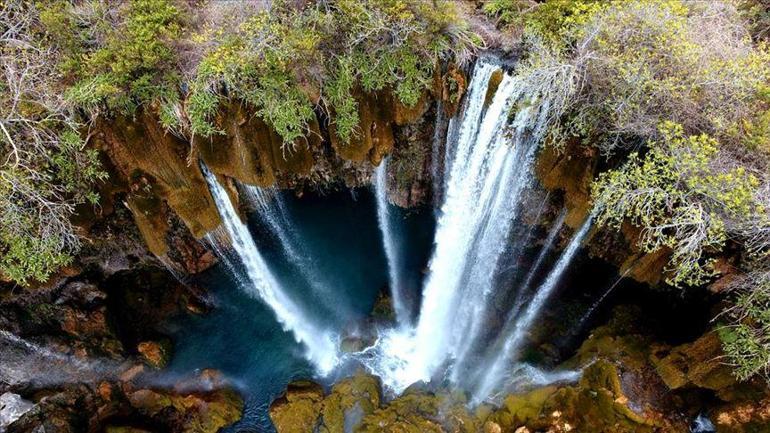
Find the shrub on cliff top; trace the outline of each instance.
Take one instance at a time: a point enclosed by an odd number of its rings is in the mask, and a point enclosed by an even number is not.
[[[95,203],[98,197],[92,189],[93,182],[106,176],[100,169],[96,152],[84,149],[85,144],[79,133],[80,125],[73,121],[61,93],[61,85],[55,64],[61,51],[56,47],[42,41],[38,29],[39,21],[36,7],[28,2],[12,1],[0,6],[0,33],[2,37],[0,52],[0,172],[0,275],[24,284],[31,279],[44,280],[61,265],[68,263],[79,248],[79,238],[70,221],[76,205],[87,202]]]
[[[67,90],[66,94],[71,103],[94,114],[103,109],[125,114],[132,114],[138,106],[154,101],[178,99],[179,77],[176,64],[177,56],[172,44],[180,37],[182,30],[182,15],[178,6],[171,0],[134,0],[125,3],[111,4],[93,0],[74,2],[64,0],[40,1],[42,26],[51,41],[59,47],[63,55],[60,68],[72,84]]]
[[[633,152],[623,167],[602,174],[593,186],[593,196],[598,214],[597,223],[618,228],[621,223],[627,220],[642,228],[642,235],[639,242],[641,249],[650,252],[665,247],[672,251],[669,282],[675,286],[704,284],[714,273],[712,255],[721,251],[728,237],[738,231],[741,222],[755,215],[764,215],[767,211],[757,199],[759,179],[739,166],[724,166],[720,158],[717,141],[707,135],[685,136],[681,125],[666,121],[660,128],[662,142],[648,144],[651,149],[643,158]]]
[[[288,1],[274,1],[270,8],[257,11],[231,31],[221,31],[218,26],[203,29],[198,38],[211,47],[204,54],[191,85],[191,95],[186,102],[191,132],[199,136],[217,132],[211,121],[217,108],[215,101],[219,96],[235,97],[247,101],[257,109],[257,114],[273,126],[288,145],[304,135],[316,102],[330,112],[339,138],[345,143],[355,134],[358,121],[357,103],[353,95],[359,89],[370,92],[387,89],[404,104],[413,106],[429,86],[437,59],[453,56],[463,58],[476,42],[463,25],[452,2],[411,2],[400,0],[338,0],[331,2],[309,2],[300,8]]]

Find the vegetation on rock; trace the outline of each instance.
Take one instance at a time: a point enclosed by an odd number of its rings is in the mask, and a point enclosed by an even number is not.
[[[408,107],[416,106],[426,92],[435,88],[434,73],[442,61],[465,61],[481,42],[463,21],[457,3],[392,0],[301,2],[288,1],[241,3],[206,1],[196,4],[175,0],[134,0],[123,2],[52,0],[27,1],[11,0],[3,2],[0,17],[3,79],[0,85],[0,150],[2,158],[0,192],[0,272],[4,278],[25,284],[33,280],[45,280],[59,267],[70,262],[79,249],[81,236],[71,222],[76,206],[85,203],[97,205],[95,184],[107,177],[90,142],[94,119],[119,120],[117,127],[158,118],[165,128],[191,146],[191,158],[197,141],[215,142],[214,138],[226,132],[216,118],[234,104],[246,105],[280,140],[284,159],[301,144],[308,147],[320,133],[316,118],[323,119],[343,146],[360,136],[371,136],[370,120],[359,114],[361,95],[378,95]],[[308,151],[299,160],[308,161]],[[176,156],[179,149],[167,149]]]
[[[39,17],[32,2],[8,1],[0,7],[0,31],[2,38],[0,49],[0,131],[0,275],[24,284],[31,279],[44,280],[56,269],[68,263],[80,247],[80,239],[70,220],[78,203],[96,204],[98,197],[91,187],[94,182],[105,178],[95,151],[84,149],[86,144],[80,133],[82,126],[71,116],[70,107],[62,96],[62,86],[54,62],[61,54],[56,47],[45,43],[41,33]]]
[[[767,44],[767,8],[752,1],[691,2],[676,0],[617,0],[609,2],[550,0],[538,3],[524,0],[494,0],[483,7],[504,28],[518,28],[523,37],[526,57],[516,75],[539,90],[533,104],[550,103],[559,108],[551,122],[550,143],[562,149],[577,140],[607,156],[612,168],[599,176],[593,186],[594,211],[598,224],[616,229],[627,220],[642,229],[637,245],[645,252],[669,251],[667,282],[673,286],[701,286],[713,281],[725,268],[715,268],[716,259],[731,255],[734,306],[722,317],[721,332],[724,348],[739,377],[746,378],[770,369],[767,290],[762,283],[770,271],[770,162],[768,126],[768,87],[770,83],[770,50]],[[553,75],[554,70],[568,71],[566,75]]]

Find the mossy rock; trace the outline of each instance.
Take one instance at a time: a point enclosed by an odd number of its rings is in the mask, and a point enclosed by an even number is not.
[[[95,139],[101,143],[100,147],[109,155],[111,161],[124,178],[129,179],[138,171],[151,177],[154,183],[152,187],[154,192],[167,203],[182,220],[194,236],[199,238],[217,227],[221,222],[218,211],[202,173],[197,164],[189,164],[188,159],[190,148],[189,144],[164,130],[155,114],[147,108],[131,118],[118,116],[108,122],[100,121],[97,125],[98,133]]]
[[[493,72],[488,82],[487,89],[484,102],[484,107],[488,107],[492,102],[495,94],[504,76],[504,73],[502,69],[499,69]]]
[[[316,431],[319,424],[324,396],[323,387],[311,381],[297,381],[289,384],[285,393],[271,404],[270,411],[270,417],[278,433],[306,433]]]
[[[522,394],[508,396],[499,410],[494,412],[486,419],[485,428],[495,430],[498,426],[502,432],[512,432],[522,428],[532,431],[572,431],[598,433],[640,433],[656,431],[659,427],[655,421],[646,418],[636,413],[628,407],[628,400],[623,393],[617,368],[611,363],[600,360],[587,367],[579,383],[575,386],[562,387],[556,386],[548,386],[534,389]]]
[[[701,337],[693,343],[685,344],[675,347],[666,355],[661,357],[654,352],[650,357],[651,362],[660,376],[668,387],[673,390],[688,387],[696,387],[719,391],[735,385],[736,381],[728,366],[717,361],[722,355],[721,347],[718,335],[714,332],[710,332]]]
[[[319,429],[319,433],[344,433],[356,430],[365,416],[371,414],[380,406],[381,396],[381,385],[378,379],[373,376],[360,373],[345,379],[333,386],[330,394],[323,400],[322,415],[322,424]]]
[[[146,365],[156,369],[163,369],[168,363],[172,353],[172,342],[168,339],[162,339],[158,341],[145,341],[138,344],[137,349]]]
[[[236,392],[230,389],[221,389],[204,393],[176,394],[158,390],[142,389],[127,395],[132,406],[143,415],[159,421],[170,420],[175,420],[172,430],[187,433],[216,433],[221,429],[234,423],[241,418],[243,410],[243,402]]]
[[[241,103],[230,101],[216,118],[217,126],[225,133],[197,139],[196,145],[202,159],[213,172],[253,185],[264,186],[273,185],[282,176],[307,175],[313,167],[312,147],[320,146],[320,134],[317,122],[313,119],[309,124],[308,136],[293,143],[285,143],[274,129]]]
[[[343,142],[338,136],[332,113],[332,119],[329,125],[329,135],[332,146],[336,152],[342,159],[358,163],[367,162],[378,165],[384,156],[393,150],[395,140],[393,130],[394,114],[388,101],[388,95],[368,94],[358,90],[353,92],[353,96],[356,100],[358,107],[359,123],[355,133],[348,143]]]
[[[386,406],[365,417],[356,433],[443,433],[447,432],[466,433],[476,433],[480,431],[480,421],[470,414],[464,404],[455,400],[449,395],[436,395],[431,393],[414,391],[393,400]]]

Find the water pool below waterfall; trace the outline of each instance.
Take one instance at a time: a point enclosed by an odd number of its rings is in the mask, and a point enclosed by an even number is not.
[[[280,247],[280,241],[252,214],[248,225],[256,241],[279,280],[295,299],[304,300],[301,305],[323,324],[340,335],[369,316],[377,296],[388,284],[388,270],[380,232],[377,225],[376,207],[373,193],[366,188],[320,196],[308,194],[299,199],[288,193],[281,194],[296,237],[313,259],[316,277],[329,290],[338,307],[338,311],[330,311],[328,306],[311,293],[312,287],[291,265]],[[219,265],[194,282],[211,290],[215,309],[203,316],[186,318],[170,324],[175,343],[175,354],[169,368],[171,376],[185,376],[205,367],[222,371],[245,397],[247,402],[245,418],[230,431],[273,431],[266,411],[270,402],[282,392],[291,380],[317,378],[313,366],[304,358],[302,345],[296,342],[291,332],[283,330],[272,310],[262,302],[242,291],[224,266]],[[432,210],[406,211],[393,207],[391,211],[402,247],[404,274],[412,297],[417,298],[424,268],[430,254],[434,226]]]

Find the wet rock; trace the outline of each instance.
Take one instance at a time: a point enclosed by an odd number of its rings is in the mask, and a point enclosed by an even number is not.
[[[770,398],[763,398],[765,399],[731,403],[724,406],[714,412],[713,417],[718,433],[753,433],[766,432],[770,431]]]
[[[322,387],[315,383],[308,381],[299,381],[289,384],[285,393],[270,405],[270,417],[279,433],[303,433],[315,431],[319,423],[324,395]]]
[[[443,105],[445,113],[447,117],[453,117],[456,113],[467,88],[467,79],[461,70],[459,70],[455,64],[450,64],[446,73],[442,76],[441,83],[441,98],[444,103]]]
[[[464,401],[458,400],[453,396],[446,394],[435,394],[428,392],[409,392],[393,400],[386,405],[365,417],[357,431],[359,433],[399,433],[403,432],[414,433],[430,432],[441,433],[447,432],[466,433],[474,433],[481,430],[481,422],[473,414],[469,413]]]
[[[491,421],[488,421],[484,423],[483,428],[483,433],[502,433],[502,429],[500,425],[496,423]]]
[[[399,126],[413,123],[424,116],[431,104],[431,96],[429,92],[424,91],[417,103],[412,106],[408,106],[400,102],[397,98],[393,98],[394,123]]]
[[[523,427],[533,431],[551,431],[555,432],[578,431],[593,432],[610,431],[618,433],[630,433],[664,431],[674,431],[655,414],[640,414],[629,408],[629,400],[625,395],[620,384],[619,372],[613,364],[603,361],[597,361],[586,369],[579,383],[575,386],[547,387],[536,389],[524,394],[511,396],[506,399],[502,408],[490,416],[490,420],[511,431]]]
[[[343,338],[340,344],[340,350],[344,353],[354,353],[359,352],[366,348],[368,345],[364,338],[355,336],[349,336],[344,338]]]
[[[387,95],[369,94],[359,91],[354,91],[353,96],[356,100],[358,107],[359,123],[357,128],[358,133],[353,135],[347,143],[339,138],[333,118],[329,125],[329,138],[335,151],[342,159],[357,163],[361,163],[367,161],[377,166],[384,156],[392,151],[394,144],[393,125],[394,121],[393,114]]]
[[[243,403],[235,392],[229,389],[222,389],[210,392],[183,394],[175,394],[160,390],[141,389],[127,394],[131,406],[141,414],[159,423],[167,425],[173,432],[196,433],[214,433],[240,419],[243,408]]]
[[[164,368],[167,365],[170,358],[171,350],[171,341],[167,339],[159,341],[145,341],[138,344],[137,350],[146,364],[156,369]]]
[[[365,416],[370,414],[379,407],[381,399],[381,386],[378,379],[373,376],[362,374],[357,374],[338,383],[333,387],[330,394],[324,398],[321,412],[322,416],[321,425],[318,432],[325,433],[344,433],[356,431]]]
[[[386,181],[389,201],[398,206],[405,208],[413,208],[428,203],[431,197],[433,181],[431,171],[431,164],[434,130],[436,126],[435,118],[438,107],[434,104],[430,109],[429,115],[421,115],[407,125],[394,128],[395,142],[393,152],[388,164]]]
[[[487,86],[487,91],[484,102],[484,107],[487,107],[491,104],[495,94],[503,78],[504,74],[502,69],[498,69],[492,73]]]
[[[320,145],[320,134],[318,125],[313,118],[309,124],[310,129],[307,138],[299,139],[294,143],[286,143],[276,131],[245,105],[239,102],[232,101],[217,115],[216,123],[225,134],[217,134],[199,139],[196,144],[202,158],[212,172],[249,184],[263,186],[271,186],[282,178],[293,175],[307,175],[314,164],[312,149]]]

